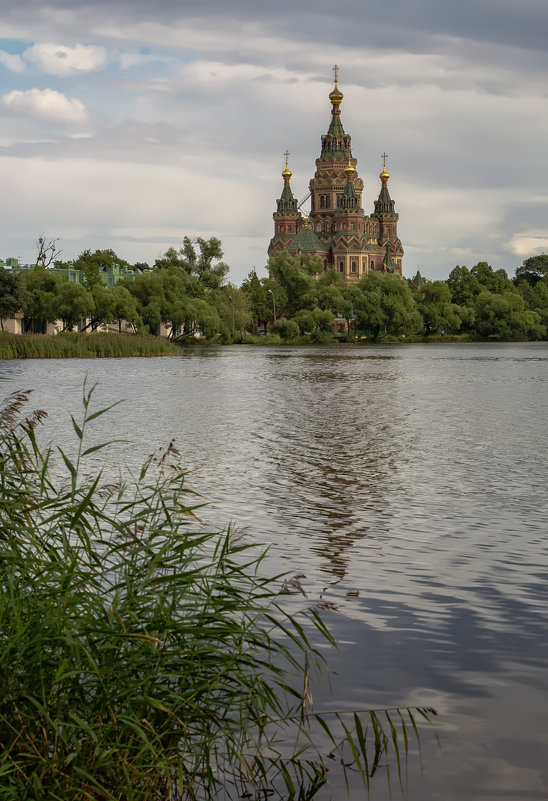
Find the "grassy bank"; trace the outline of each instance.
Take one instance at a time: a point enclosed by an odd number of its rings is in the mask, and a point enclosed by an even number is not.
[[[91,358],[130,357],[175,355],[180,353],[180,347],[165,338],[146,335],[103,333],[82,334],[78,333],[64,333],[57,335],[47,335],[31,334],[17,335],[4,332],[0,334],[0,359],[13,359],[34,358],[38,359],[59,358]]]

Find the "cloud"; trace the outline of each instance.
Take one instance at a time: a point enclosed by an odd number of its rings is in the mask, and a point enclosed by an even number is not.
[[[80,73],[101,70],[109,64],[109,55],[107,49],[100,45],[83,45],[77,44],[72,47],[48,43],[36,43],[26,50],[23,54],[24,59],[29,63],[38,65],[41,70],[48,74],[64,77]]]
[[[63,94],[51,89],[42,89],[33,88],[26,91],[14,90],[3,96],[2,103],[5,109],[17,115],[58,122],[69,123],[80,123],[85,121],[88,115],[85,106],[80,100],[67,97]]]
[[[0,51],[0,64],[4,65],[8,69],[14,72],[21,72],[25,70],[26,66],[23,60],[20,55],[7,53],[6,51]]]
[[[533,254],[548,253],[548,235],[544,232],[526,232],[528,233],[515,234],[507,245],[508,248],[512,253],[521,258],[525,258]]]

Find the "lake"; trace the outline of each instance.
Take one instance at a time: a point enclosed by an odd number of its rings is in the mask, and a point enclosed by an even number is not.
[[[548,426],[548,343],[384,346],[200,348],[175,357],[140,359],[29,361],[1,362],[2,394],[14,389],[34,389],[31,406],[49,412],[45,437],[66,442],[72,430],[69,413],[80,415],[82,381],[97,382],[95,409],[123,398],[125,402],[94,423],[93,441],[113,438],[131,441],[113,446],[116,465],[137,466],[157,447],[176,437],[192,487],[211,502],[202,517],[219,527],[233,521],[250,541],[271,545],[270,568],[297,573],[312,605],[321,599],[328,607],[323,615],[340,643],[342,658],[330,657],[332,694],[320,690],[317,707],[335,709],[432,704],[439,712],[435,725],[441,748],[428,726],[422,730],[422,770],[414,753],[408,761],[407,801],[497,799],[516,801],[548,798]],[[390,794],[382,774],[372,782],[372,799],[387,799]],[[335,773],[322,798],[345,798]],[[392,797],[401,797],[393,776]]]

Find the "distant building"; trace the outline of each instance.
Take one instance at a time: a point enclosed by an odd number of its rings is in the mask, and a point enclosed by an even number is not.
[[[17,268],[21,266],[19,260],[14,257],[9,257],[4,260],[0,259],[0,268],[11,269]]]
[[[124,265],[117,263],[113,263],[112,265],[106,266],[100,269],[100,277],[104,286],[114,287],[120,281],[126,278],[134,278],[135,274],[133,270],[128,268]],[[70,266],[67,268],[54,268],[59,275],[69,281],[75,283],[84,283],[84,274],[82,271]]]
[[[302,216],[298,203],[290,187],[291,172],[288,166],[288,152],[283,173],[284,186],[274,214],[274,235],[267,250],[269,256],[285,250],[292,254],[300,253],[320,256],[326,267],[334,267],[344,278],[347,284],[356,282],[370,270],[402,274],[403,248],[397,234],[398,215],[388,189],[389,174],[386,168],[386,154],[384,154],[383,169],[380,174],[381,186],[378,198],[374,203],[374,212],[367,217],[362,206],[363,181],[357,174],[357,160],[352,156],[350,135],[345,132],[342,124],[340,108],[343,95],[338,87],[337,78],[338,67],[334,67],[335,85],[329,96],[332,107],[332,117],[327,134],[321,136],[321,154],[316,160],[316,171],[308,186],[311,208],[309,217]]]

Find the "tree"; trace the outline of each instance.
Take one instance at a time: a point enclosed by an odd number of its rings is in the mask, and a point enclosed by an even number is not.
[[[521,266],[516,269],[514,281],[517,282],[524,281],[533,286],[544,278],[548,277],[548,254],[540,254],[526,259]]]
[[[186,284],[190,295],[197,297],[222,286],[229,271],[228,265],[222,261],[223,252],[220,240],[214,237],[206,239],[199,237],[195,239],[185,236],[183,241],[183,245],[178,251],[174,248],[169,248],[162,258],[155,260],[155,269],[179,270],[195,281]]]
[[[421,319],[408,284],[397,275],[387,274],[371,271],[361,279],[358,285],[361,295],[356,297],[355,310],[359,327],[372,332],[374,342],[378,339],[382,331],[388,334],[398,334],[418,331],[421,324]]]
[[[475,311],[476,315],[475,329],[480,336],[501,340],[520,339],[524,338],[541,339],[546,336],[546,328],[541,324],[540,317],[536,312],[526,309],[524,298],[521,294],[511,291],[507,291],[501,294],[483,290],[477,298]]]
[[[221,332],[233,340],[238,332],[240,339],[243,337],[243,331],[247,328],[251,321],[251,303],[248,294],[241,289],[232,284],[224,286],[212,293],[210,299],[219,314],[222,330]]]
[[[55,238],[48,238],[44,231],[38,238],[36,244],[37,252],[35,264],[35,267],[48,267],[57,260],[62,251],[58,247],[59,237]]]
[[[162,271],[155,271],[136,275],[134,279],[126,280],[123,285],[135,299],[139,315],[151,334],[157,335],[162,321],[166,315],[166,300],[165,296],[163,275]]]
[[[459,329],[461,324],[461,318],[458,313],[460,308],[451,302],[451,292],[447,284],[442,281],[434,281],[424,285],[418,293],[416,302],[418,310],[422,316],[426,335],[445,329]]]
[[[30,332],[38,332],[42,330],[45,324],[54,322],[58,316],[58,301],[61,279],[54,270],[48,270],[43,267],[39,266],[23,272],[20,276],[23,287],[25,291],[22,310],[25,318],[25,331]]]
[[[459,306],[473,306],[477,297],[482,290],[482,286],[476,275],[471,274],[470,270],[465,266],[459,266],[457,265],[450,273],[446,283],[451,291],[452,301]]]
[[[256,333],[259,325],[264,325],[266,332],[266,327],[270,314],[270,307],[267,296],[267,292],[264,286],[259,279],[254,268],[242,283],[241,290],[247,295],[250,307],[251,321],[251,329],[253,333]]]
[[[512,289],[513,285],[504,269],[495,270],[486,262],[482,261],[477,263],[470,271],[471,275],[477,278],[481,286],[491,292],[497,293],[501,293],[507,290]]]
[[[118,284],[110,291],[113,301],[112,319],[118,322],[118,329],[121,334],[122,330],[122,324],[124,321],[134,327],[138,325],[140,321],[139,313],[137,307],[136,299],[125,286]]]
[[[59,289],[56,300],[56,318],[62,319],[64,331],[71,331],[78,322],[92,313],[94,308],[94,299],[91,293],[85,287],[80,284],[62,280],[59,285]]]
[[[289,341],[295,339],[299,332],[299,327],[296,321],[292,319],[281,318],[271,327],[271,333],[279,335],[284,340]]]
[[[0,330],[4,330],[3,321],[14,317],[17,312],[21,311],[23,300],[23,290],[19,277],[4,269],[0,268]]]
[[[312,274],[303,267],[304,263],[297,257],[293,257],[286,250],[276,254],[269,260],[269,273],[285,291],[287,296],[285,310],[288,316],[292,316],[301,309],[306,308],[313,309],[316,305],[316,282]]]

